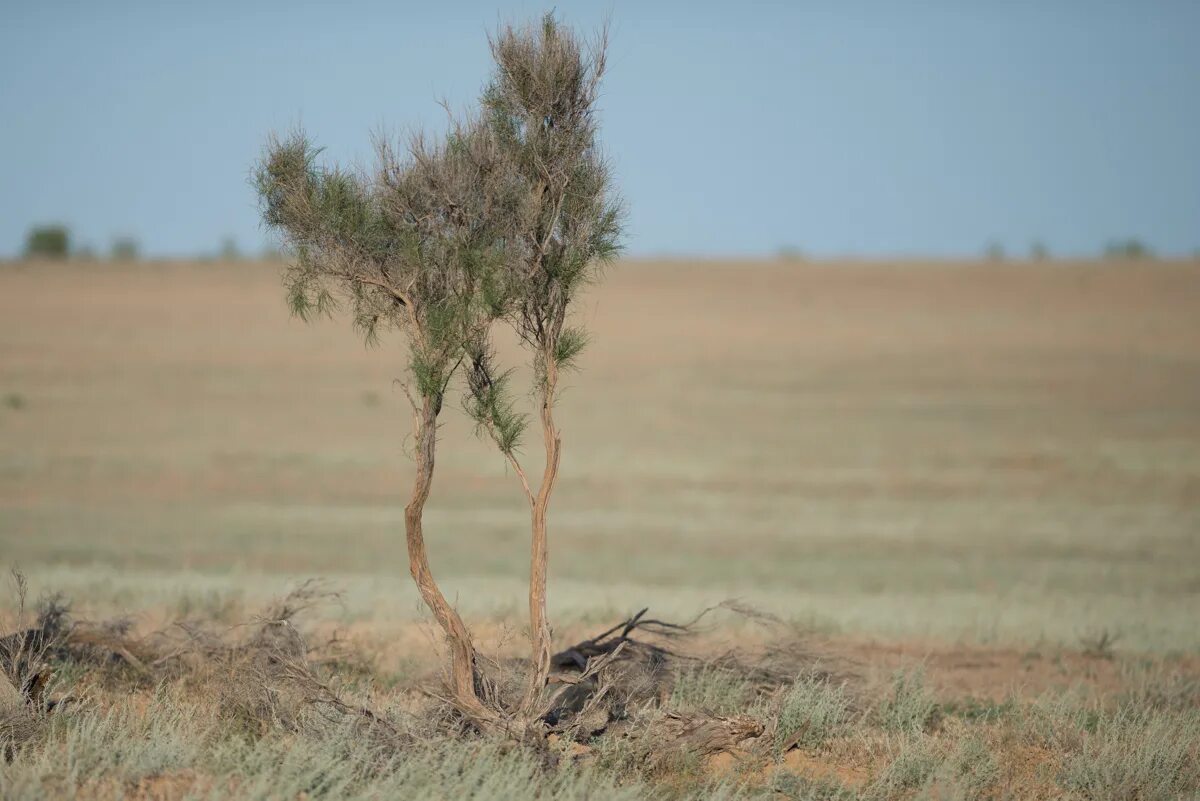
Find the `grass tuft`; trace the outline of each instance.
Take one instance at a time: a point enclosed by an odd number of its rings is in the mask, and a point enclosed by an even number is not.
[[[851,704],[844,685],[833,686],[827,678],[813,670],[799,676],[788,690],[782,701],[776,723],[774,746],[778,752],[795,745],[811,748],[819,746],[827,740],[843,733],[850,718]]]
[[[924,671],[920,668],[910,671],[899,671],[894,676],[891,695],[884,703],[881,710],[882,725],[885,729],[896,732],[915,733],[924,732],[933,721],[937,710],[937,704],[926,689]]]

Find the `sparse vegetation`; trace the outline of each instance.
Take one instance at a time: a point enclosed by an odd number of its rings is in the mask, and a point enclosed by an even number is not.
[[[829,677],[814,669],[810,669],[795,680],[784,696],[777,718],[774,744],[777,750],[785,750],[797,746],[817,748],[832,738],[844,734],[851,717],[851,703],[844,684],[833,685]]]
[[[593,675],[610,690],[604,718],[558,730],[550,739],[515,743],[501,733],[472,734],[436,693],[437,661],[428,658],[408,679],[385,685],[364,648],[318,624],[336,595],[322,584],[307,581],[257,612],[229,621],[229,604],[211,599],[178,610],[187,614],[150,629],[120,618],[84,620],[53,595],[27,611],[24,580],[18,573],[14,605],[6,606],[0,646],[0,728],[0,798],[21,800],[47,797],[104,799],[143,795],[162,799],[446,797],[576,799],[722,798],[731,801],[777,798],[883,801],[910,799],[1177,799],[1200,791],[1200,719],[1193,692],[1179,690],[1188,662],[1125,663],[1118,674],[1127,691],[1075,690],[1013,700],[1014,714],[927,727],[924,681],[905,671],[880,697],[854,672],[833,680],[811,639],[799,648],[786,627],[776,627],[760,646],[745,642],[740,657],[706,657],[702,634],[651,624],[618,630],[636,659],[608,662],[620,672]],[[858,706],[893,710],[883,717],[853,712]]]
[[[880,709],[881,722],[884,728],[895,732],[917,733],[924,732],[933,720],[937,709],[937,704],[925,687],[925,674],[921,668],[907,671],[900,671],[894,676],[891,695]]]

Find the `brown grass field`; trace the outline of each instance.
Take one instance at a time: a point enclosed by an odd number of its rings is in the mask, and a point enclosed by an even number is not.
[[[691,648],[753,652],[781,636],[804,645],[796,673],[827,663],[849,678],[851,725],[767,759],[726,752],[653,765],[593,743],[547,780],[535,760],[485,743],[456,770],[460,779],[482,764],[513,779],[511,785],[454,785],[427,774],[455,745],[406,762],[408,797],[580,797],[1003,798],[1195,798],[1200,782],[1200,358],[1200,263],[851,263],[678,261],[619,262],[583,303],[592,340],[560,406],[565,458],[551,514],[550,608],[559,641],[573,641],[643,607],[675,620],[731,597],[779,618],[767,627],[731,617],[711,625]],[[393,340],[367,350],[341,318],[306,325],[287,316],[277,263],[0,264],[0,562],[21,567],[35,593],[65,592],[79,618],[131,617],[138,637],[186,618],[240,621],[307,576],[324,578],[342,600],[315,615],[314,632],[340,626],[369,667],[352,690],[387,706],[432,676],[434,641],[405,568],[402,509],[408,482],[402,348]],[[78,723],[52,723],[0,773],[0,797],[279,798],[390,797],[394,772],[312,786],[280,754],[310,748],[309,761],[347,746],[334,733],[260,736],[238,753],[184,733],[221,723],[173,683],[102,681],[71,672],[105,713],[82,709]],[[519,487],[491,446],[475,438],[456,401],[448,406],[426,526],[434,571],[491,652],[520,654],[529,522]],[[680,709],[741,710],[777,723],[802,686],[758,697],[705,671],[685,674],[671,697]],[[896,672],[915,677],[936,711],[913,726],[889,724],[908,697]],[[131,731],[154,732],[164,751],[116,760],[103,750]],[[540,444],[530,441],[525,458],[539,470]]]

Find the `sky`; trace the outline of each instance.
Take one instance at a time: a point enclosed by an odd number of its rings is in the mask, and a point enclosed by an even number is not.
[[[626,251],[632,255],[756,256],[791,248],[815,257],[973,256],[993,242],[1016,254],[1041,241],[1056,255],[1088,255],[1115,238],[1136,237],[1166,255],[1200,251],[1200,3],[1195,0],[859,2],[568,2],[553,5],[563,21],[589,31],[611,19],[610,67],[601,101],[602,141],[629,209]],[[0,256],[18,255],[30,225],[58,221],[70,225],[75,242],[104,252],[116,236],[133,236],[149,256],[213,254],[229,236],[247,253],[269,245],[247,177],[268,133],[302,124],[330,161],[370,165],[372,134],[442,128],[446,117],[439,100],[460,111],[474,103],[491,67],[485,37],[501,22],[536,18],[548,6],[529,2],[196,2],[0,2]]]

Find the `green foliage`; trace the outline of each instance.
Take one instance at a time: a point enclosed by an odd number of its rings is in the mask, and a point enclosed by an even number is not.
[[[37,258],[64,259],[70,254],[70,237],[68,229],[64,225],[53,224],[34,227],[28,232],[24,252],[26,257]]]
[[[487,431],[503,454],[512,455],[518,446],[528,422],[527,416],[516,411],[509,387],[512,371],[497,373],[494,367],[494,354],[486,340],[478,340],[467,345],[467,391],[462,402],[468,414],[476,423],[479,435]]]
[[[410,362],[410,370],[414,378],[417,391],[423,397],[440,399],[445,389],[448,378],[446,372],[448,368],[444,361],[438,358],[436,354],[431,356],[421,350],[413,350]]]
[[[573,367],[588,338],[581,329],[564,326],[570,306],[580,287],[597,274],[598,266],[618,254],[622,222],[621,204],[611,189],[611,172],[596,143],[595,99],[604,64],[604,40],[586,51],[574,34],[547,14],[537,26],[504,29],[491,41],[496,70],[481,99],[481,116],[454,123],[439,145],[414,136],[405,159],[398,156],[389,142],[380,142],[376,173],[369,177],[317,163],[321,151],[300,131],[270,141],[253,175],[265,222],[279,233],[295,259],[285,276],[288,303],[294,314],[306,320],[346,303],[354,325],[368,344],[376,344],[385,330],[401,330],[408,336],[410,369],[417,392],[439,405],[451,379],[461,365],[467,365],[465,409],[506,455],[512,455],[526,426],[526,416],[515,411],[508,384],[511,373],[496,368],[488,343],[491,324],[504,318],[535,351],[541,388],[548,389],[546,359],[563,368]]]
[[[23,409],[27,406],[27,400],[23,394],[16,392],[9,392],[4,395],[3,401],[3,405],[10,410],[19,411]]]
[[[597,123],[594,109],[599,82],[605,69],[604,38],[587,48],[549,13],[535,26],[502,29],[491,43],[496,68],[482,98],[483,122],[511,171],[511,182],[523,188],[510,238],[521,244],[519,261],[512,265],[509,286],[513,298],[510,319],[521,338],[536,351],[557,360],[561,351],[570,362],[585,342],[579,331],[568,334],[563,325],[571,304],[581,287],[596,275],[599,266],[618,255],[622,224],[622,206],[612,189],[611,171],[596,143]]]
[[[829,738],[839,735],[844,729],[849,719],[851,710],[850,701],[843,686],[830,685],[828,678],[814,671],[810,671],[797,678],[784,697],[778,714],[775,738],[775,747],[778,751],[795,743],[809,748],[819,746]]]
[[[554,357],[560,367],[566,369],[574,369],[577,365],[575,360],[588,344],[589,338],[586,332],[576,327],[564,327],[560,334],[555,342]]]
[[[136,261],[139,257],[139,247],[137,241],[131,237],[119,237],[114,240],[110,249],[110,258],[114,261]]]

